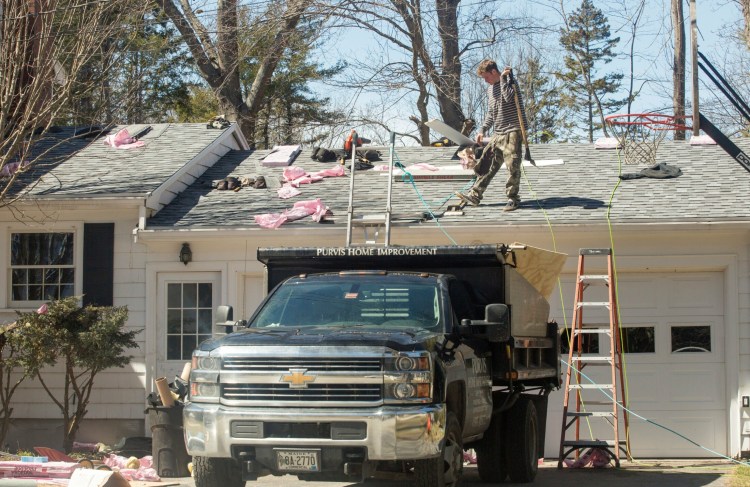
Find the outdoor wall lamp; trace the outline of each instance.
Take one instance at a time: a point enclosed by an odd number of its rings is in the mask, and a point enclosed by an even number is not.
[[[179,255],[179,260],[185,265],[192,261],[192,252],[188,243],[183,243]]]

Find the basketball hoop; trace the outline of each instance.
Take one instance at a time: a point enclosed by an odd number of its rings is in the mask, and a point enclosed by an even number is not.
[[[637,164],[654,165],[656,161],[656,153],[659,145],[666,136],[667,132],[681,130],[687,131],[692,129],[684,123],[680,123],[675,116],[666,115],[657,113],[631,113],[627,114],[616,114],[605,117],[605,121],[610,127],[621,146],[625,164]],[[684,116],[680,118],[686,122],[692,116]]]

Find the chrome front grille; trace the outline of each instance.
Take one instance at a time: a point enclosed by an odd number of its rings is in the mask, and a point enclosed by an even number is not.
[[[312,372],[378,372],[382,370],[382,361],[377,358],[267,358],[263,359],[240,357],[228,357],[223,360],[223,369],[234,371],[262,371],[266,372],[277,371],[282,372],[287,371],[291,368],[304,368]]]
[[[298,406],[303,405],[311,407],[330,407],[340,405],[353,406],[371,406],[383,403],[383,358],[370,356],[338,357],[282,357],[234,356],[223,356],[221,372],[221,402],[228,405]]]
[[[382,394],[382,386],[367,384],[311,384],[304,388],[292,389],[286,384],[249,384],[245,385],[223,385],[222,390],[222,397],[230,400],[249,401],[315,401],[356,402],[363,401],[368,402],[381,400]]]

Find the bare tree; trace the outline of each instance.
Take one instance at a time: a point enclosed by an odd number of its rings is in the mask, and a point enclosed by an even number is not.
[[[85,0],[0,0],[0,206],[8,206],[25,194],[31,186],[22,184],[24,174],[29,172],[54,149],[55,144],[47,144],[44,149],[39,149],[38,141],[47,138],[52,125],[65,123],[70,107],[93,90],[106,75],[106,66],[95,76],[83,76],[93,59],[101,57],[107,49],[116,49],[108,40],[117,37],[142,7],[139,2],[124,0],[113,2],[93,2]],[[87,123],[92,124],[96,120],[88,119]]]
[[[741,10],[743,21],[744,19],[743,34],[744,42],[748,49],[750,49],[750,0],[734,0],[735,3],[737,3]]]
[[[243,92],[240,76],[240,61],[246,53],[241,53],[238,32],[239,7],[238,0],[217,0],[216,5],[216,36],[212,35],[191,6],[189,0],[156,0],[156,4],[162,9],[175,25],[185,40],[200,74],[216,95],[221,109],[229,119],[238,123],[240,129],[250,143],[254,144],[257,119],[256,114],[263,106],[265,91],[282,56],[303,17],[313,4],[313,0],[292,0],[264,3],[266,10],[257,16],[251,28],[257,29],[258,37],[266,43],[261,50],[254,80],[249,89]]]
[[[465,38],[460,38],[459,0],[438,0],[432,5],[422,0],[366,0],[362,1],[345,1],[338,6],[337,15],[345,27],[355,26],[374,35],[382,43],[380,52],[398,53],[393,57],[382,57],[379,62],[371,62],[379,58],[374,55],[368,56],[369,64],[354,59],[349,61],[360,76],[349,82],[349,86],[362,90],[389,91],[402,102],[405,94],[413,95],[415,112],[408,117],[417,127],[419,143],[429,145],[429,129],[424,123],[430,119],[430,107],[436,105],[440,116],[446,124],[458,130],[464,129],[466,116],[462,107],[462,80],[465,54],[471,50],[492,45],[498,39],[494,21],[485,16],[468,15],[467,33]]]

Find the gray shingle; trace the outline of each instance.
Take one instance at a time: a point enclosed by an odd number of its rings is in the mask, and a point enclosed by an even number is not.
[[[59,146],[28,175],[39,181],[29,194],[35,197],[45,196],[66,197],[95,197],[101,195],[146,195],[156,189],[221,135],[223,130],[209,129],[203,124],[153,124],[149,132],[139,139],[145,142],[144,148],[118,149],[105,145],[101,137],[93,140],[80,138],[72,139],[73,129],[67,128],[48,136],[47,144],[54,139]],[[109,133],[114,135],[121,127],[114,127]]]
[[[504,214],[506,169],[502,167],[488,190],[480,207],[467,207],[464,216],[446,217],[441,221],[462,224],[546,224],[545,214],[554,223],[600,223],[606,221],[609,201],[612,197],[611,220],[622,223],[684,222],[692,220],[722,222],[750,220],[750,206],[746,203],[750,190],[750,174],[717,146],[691,146],[686,142],[665,141],[659,148],[657,161],[680,167],[684,174],[678,178],[661,180],[645,178],[619,182],[618,173],[637,172],[645,166],[620,166],[617,150],[596,149],[592,144],[549,144],[532,146],[534,159],[564,159],[565,165],[525,168],[521,186],[522,203],[517,211]],[[261,175],[279,179],[283,168],[263,168],[259,162],[269,151],[231,151],[169,205],[148,221],[148,228],[210,228],[255,227],[253,215],[283,211],[298,201],[319,198],[332,210],[336,224],[345,225],[349,191],[349,177],[330,178],[301,187],[302,195],[286,200],[279,199],[275,189],[242,188],[239,192],[211,189],[211,181],[230,176]],[[428,211],[425,202],[431,204],[433,213],[442,214],[439,204],[458,190],[465,188],[466,181],[417,181],[414,185],[399,181],[393,186],[393,210],[395,214],[410,215],[410,221]],[[364,171],[358,173],[355,185],[355,213],[383,213],[386,202],[387,177],[380,172]],[[452,158],[456,148],[407,147],[396,149],[397,158],[406,165],[424,161],[437,165],[455,165],[459,161]],[[310,160],[311,150],[305,149],[294,163],[311,173],[334,165]],[[284,225],[319,225],[308,218]],[[734,141],[745,150],[750,150],[750,142]],[[386,160],[389,152],[384,149],[381,153]]]

